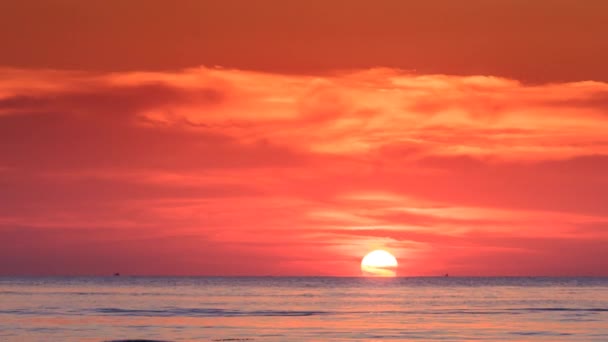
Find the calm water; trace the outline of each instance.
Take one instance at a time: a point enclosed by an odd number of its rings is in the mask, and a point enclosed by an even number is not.
[[[60,278],[0,278],[0,341],[102,341],[116,339],[149,339],[179,341],[209,341],[225,339],[247,339],[253,341],[280,341],[463,340],[558,341],[608,341],[608,278],[399,278],[387,279],[353,278],[221,278],[195,277],[189,278],[107,277]]]

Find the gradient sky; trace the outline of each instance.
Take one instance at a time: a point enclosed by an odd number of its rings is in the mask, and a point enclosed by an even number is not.
[[[58,274],[225,275],[360,275],[360,258],[372,249],[384,248],[397,256],[401,275],[608,275],[608,38],[608,1],[545,0],[389,1],[235,1],[127,1],[0,1],[0,274]]]

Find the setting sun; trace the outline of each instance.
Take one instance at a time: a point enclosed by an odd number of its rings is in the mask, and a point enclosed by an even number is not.
[[[358,341],[362,340],[493,341],[608,341],[608,0],[349,0],[180,0],[0,0],[0,299],[0,342],[77,341]]]
[[[396,269],[398,265],[397,259],[390,253],[386,251],[382,250],[376,250],[369,253],[362,259],[361,264],[361,268],[363,275],[368,276],[382,276],[391,277],[396,276]]]

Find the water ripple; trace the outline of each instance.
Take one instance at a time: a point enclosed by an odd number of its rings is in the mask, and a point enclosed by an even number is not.
[[[280,310],[240,310],[218,309],[175,308],[156,310],[123,309],[119,308],[97,308],[92,311],[102,314],[124,316],[139,316],[162,317],[184,316],[193,317],[227,317],[250,316],[311,316],[328,314],[328,312],[322,311],[302,311]]]

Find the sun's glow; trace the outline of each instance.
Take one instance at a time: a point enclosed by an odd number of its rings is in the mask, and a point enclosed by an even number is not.
[[[375,250],[365,255],[361,262],[361,268],[363,275],[368,276],[380,276],[391,277],[396,276],[396,269],[398,265],[397,259],[390,253],[384,250]]]

